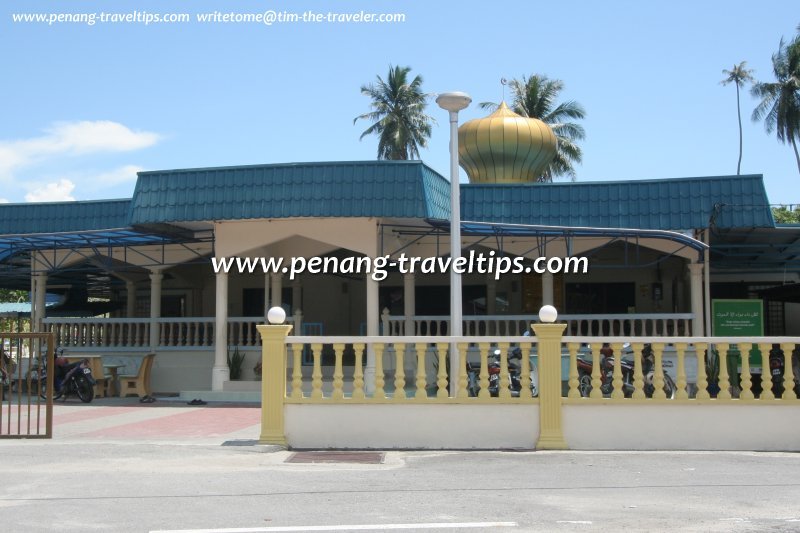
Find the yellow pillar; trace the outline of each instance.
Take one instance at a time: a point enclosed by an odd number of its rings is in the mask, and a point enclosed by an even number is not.
[[[257,325],[262,341],[262,395],[260,444],[268,444],[287,445],[284,429],[284,401],[286,390],[286,338],[292,329],[292,325]]]
[[[536,445],[536,449],[568,449],[562,430],[561,395],[561,340],[567,324],[541,324],[532,324],[538,343],[539,397],[540,423],[540,434]]]

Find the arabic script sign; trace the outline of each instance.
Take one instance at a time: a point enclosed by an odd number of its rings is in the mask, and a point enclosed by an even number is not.
[[[763,336],[763,305],[762,300],[724,300],[714,299],[712,303],[713,325],[713,336]]]

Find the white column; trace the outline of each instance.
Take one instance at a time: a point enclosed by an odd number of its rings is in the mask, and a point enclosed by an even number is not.
[[[229,368],[227,364],[228,346],[228,277],[227,273],[221,271],[216,274],[216,291],[215,336],[215,352],[214,365],[212,369],[212,391],[222,391],[224,382],[229,380],[230,376]]]
[[[126,318],[131,318],[135,317],[136,295],[136,284],[132,281],[126,281]]]
[[[270,287],[271,283],[270,278],[271,274],[267,273],[264,276],[264,306],[263,313],[266,320],[267,311],[271,308],[270,291]]]
[[[496,315],[496,304],[497,286],[497,282],[494,277],[494,275],[487,275],[486,290],[486,315]]]
[[[691,263],[688,265],[690,276],[691,306],[691,311],[694,316],[692,323],[692,336],[704,336],[703,309],[703,264],[699,263]]]
[[[299,278],[297,278],[292,281],[292,308],[293,312],[302,309],[302,286]],[[295,334],[299,335],[301,334],[298,330]],[[294,327],[297,329],[297,326]]]
[[[415,275],[412,273],[407,273],[403,275],[404,288],[403,286],[404,316],[405,320],[404,325],[404,331],[406,336],[411,336],[416,335],[415,326]],[[384,335],[388,335],[388,332],[384,332]]]
[[[546,272],[542,274],[541,282],[542,286],[542,306],[547,305],[554,305],[554,278],[552,272]]]
[[[160,341],[160,330],[158,320],[161,314],[161,306],[162,284],[163,274],[159,271],[151,271],[149,276],[151,281],[150,300],[150,346],[151,350],[155,350],[158,346]]]
[[[379,282],[372,279],[371,275],[366,275],[366,314],[367,336],[375,336],[379,335]],[[367,351],[367,362],[364,375],[365,385],[365,392],[369,394],[373,393],[375,389],[375,354],[373,346],[369,345]]]
[[[271,279],[271,296],[270,307],[281,307],[282,303],[282,274],[278,273],[270,273]]]
[[[46,316],[46,296],[47,274],[41,273],[35,274],[35,283],[36,287],[34,309],[35,307],[36,319],[34,331],[44,331],[42,321]]]
[[[33,332],[37,331],[36,327],[37,323],[36,304],[37,280],[36,275],[34,272],[34,263],[32,259],[31,264],[31,288],[30,292],[31,320],[31,331]]]

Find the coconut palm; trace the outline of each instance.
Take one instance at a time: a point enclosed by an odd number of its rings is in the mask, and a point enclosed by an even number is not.
[[[743,146],[743,141],[741,117],[740,106],[740,97],[739,93],[740,87],[747,83],[751,83],[754,81],[752,75],[753,70],[745,69],[746,61],[743,61],[737,65],[734,65],[730,71],[725,69],[721,72],[727,77],[719,83],[726,85],[730,83],[735,83],[736,88],[737,108],[737,112],[739,131],[739,156],[737,166],[737,175],[740,174]]]
[[[436,121],[425,113],[427,95],[422,90],[422,77],[418,75],[408,82],[410,67],[394,67],[390,66],[386,81],[377,75],[377,83],[361,86],[361,93],[371,98],[371,111],[355,118],[354,123],[361,119],[372,121],[372,125],[361,134],[360,139],[368,135],[375,134],[379,136],[378,159],[399,160],[420,158],[419,147],[425,148],[431,133],[431,125]]]
[[[585,139],[585,132],[582,126],[568,120],[583,119],[586,113],[583,107],[575,101],[556,102],[560,92],[564,89],[564,81],[556,79],[549,79],[546,75],[534,74],[529,77],[524,77],[520,80],[514,79],[507,83],[511,89],[511,107],[514,112],[522,116],[539,119],[548,124],[558,139],[556,155],[539,180],[543,182],[552,182],[554,177],[567,176],[574,180],[576,176],[574,165],[582,162],[582,151],[576,142]],[[496,108],[498,104],[486,102],[479,104],[483,108]]]
[[[752,94],[762,100],[751,114],[754,121],[763,120],[768,133],[776,131],[779,142],[791,144],[796,158],[799,173],[800,171],[800,156],[798,152],[797,143],[800,138],[800,34],[787,44],[781,39],[778,50],[772,57],[773,69],[776,82],[756,82],[751,90]]]

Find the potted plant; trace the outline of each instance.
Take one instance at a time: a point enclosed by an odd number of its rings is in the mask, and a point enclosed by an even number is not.
[[[237,380],[241,379],[242,368],[244,361],[245,355],[240,352],[237,345],[234,349],[233,353],[228,352],[227,361],[229,369],[230,379],[233,380]]]

